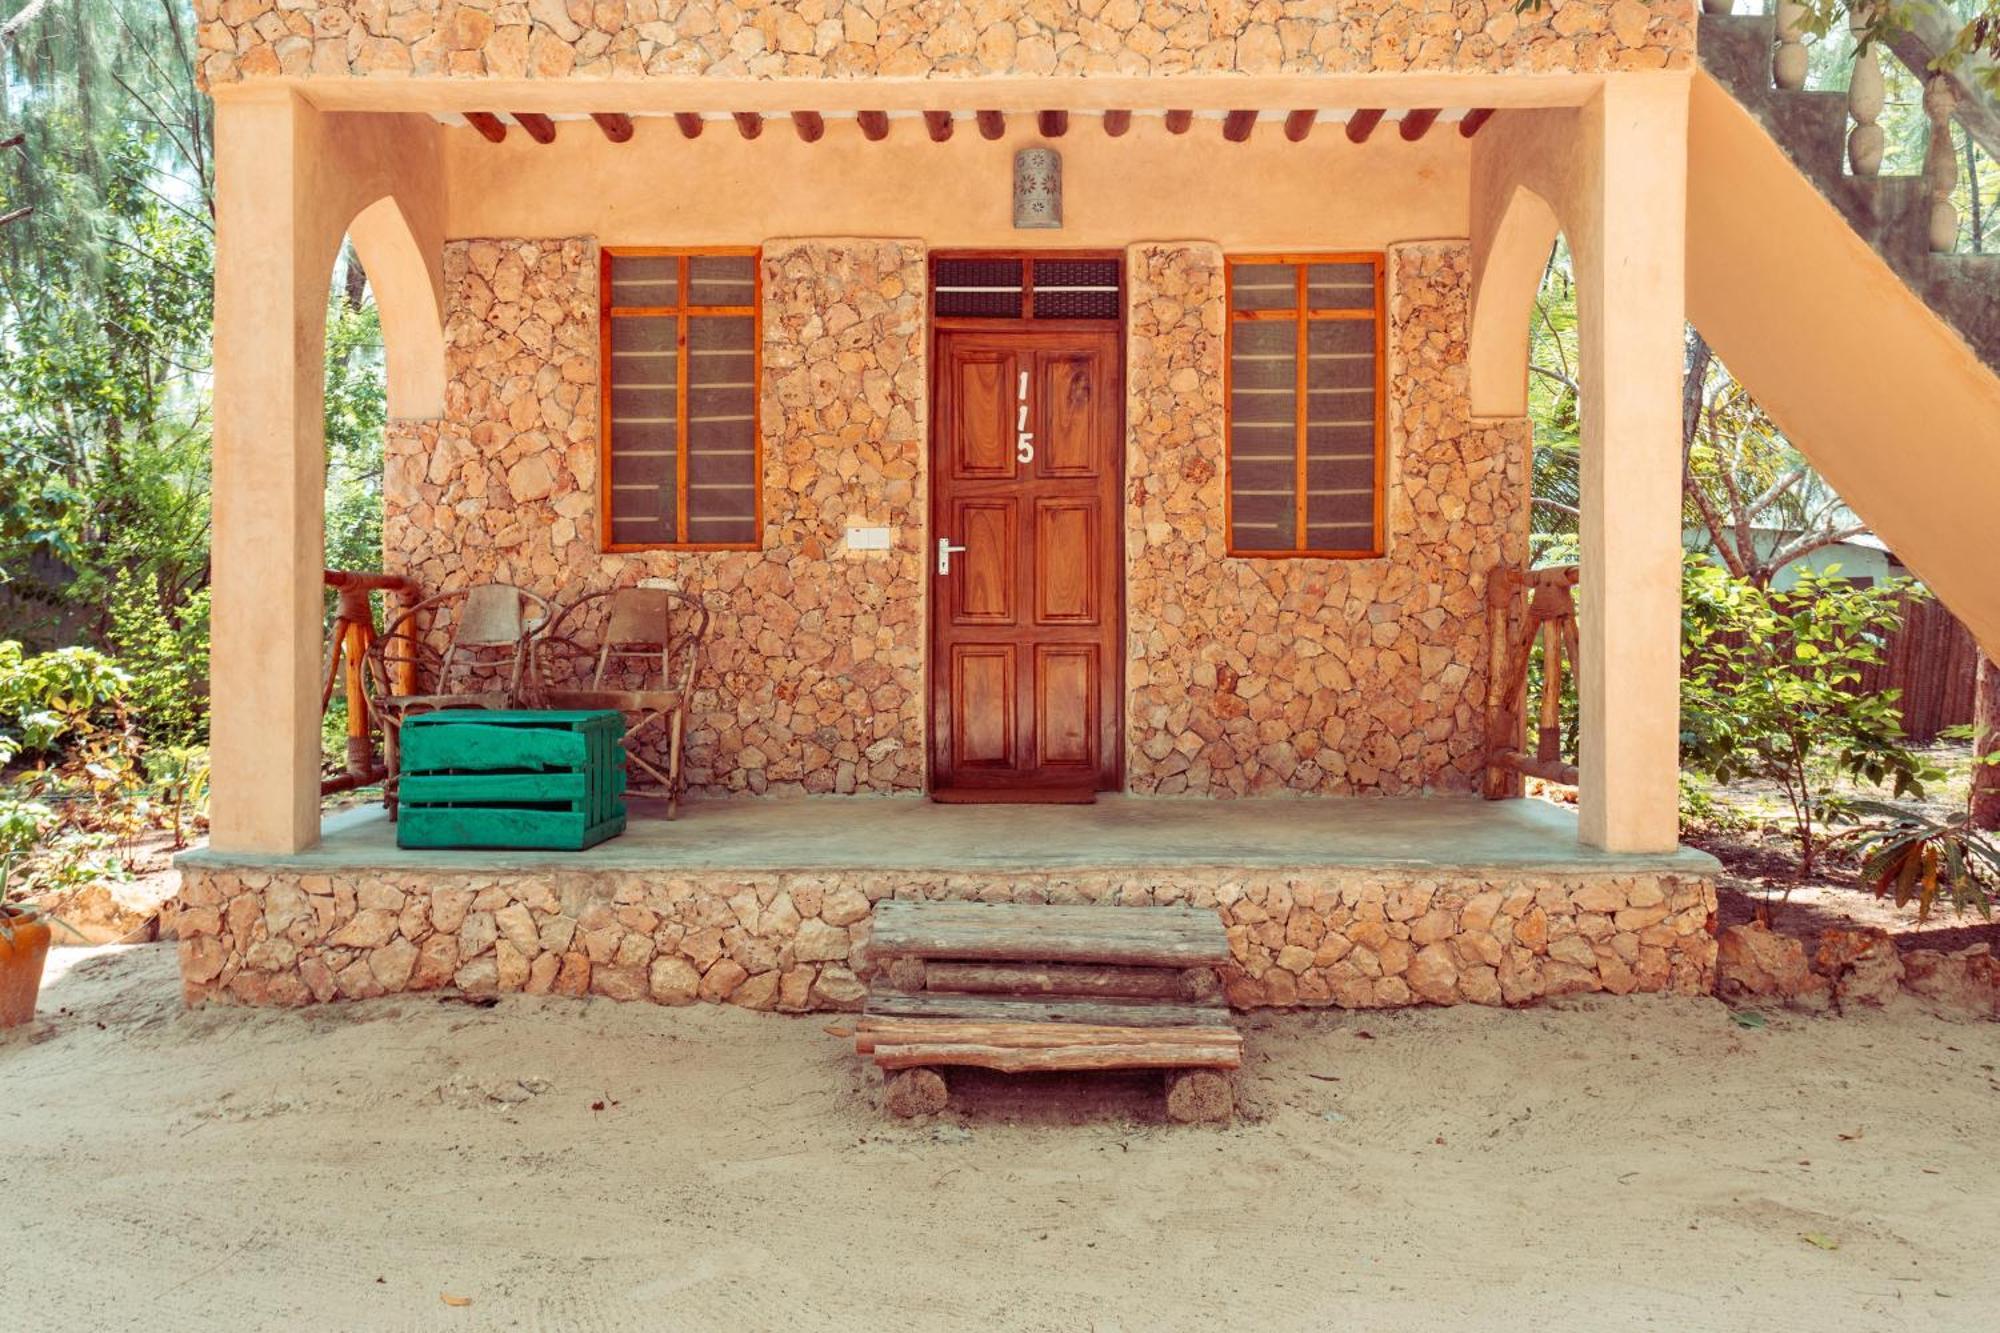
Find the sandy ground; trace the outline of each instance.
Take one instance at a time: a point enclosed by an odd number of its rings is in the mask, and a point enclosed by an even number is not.
[[[2000,1281],[1985,1253],[2000,1209],[2000,1024],[1950,1024],[1909,1012],[1826,1020],[1781,1015],[1745,1030],[1715,1001],[1593,998],[1514,1013],[1474,1009],[1248,1018],[1247,1116],[1226,1131],[1166,1125],[1154,1082],[961,1080],[953,1113],[922,1124],[887,1123],[875,1110],[876,1079],[817,1018],[514,998],[490,1007],[403,998],[306,1012],[180,1011],[170,945],[60,951],[36,1025],[0,1038],[0,1246],[9,1274],[0,1325],[23,1329],[1160,1329],[1164,1328],[1795,1329],[1992,1328]]]

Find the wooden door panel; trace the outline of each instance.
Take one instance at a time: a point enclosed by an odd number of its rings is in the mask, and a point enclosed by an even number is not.
[[[954,683],[953,700],[954,768],[962,773],[984,769],[1011,772],[1019,768],[1016,758],[1016,650],[1012,644],[965,644],[954,649],[949,663]]]
[[[1038,500],[1032,546],[1035,590],[1035,622],[1039,625],[1093,625],[1098,624],[1101,553],[1098,548],[1098,506],[1091,498]]]
[[[1093,774],[1097,764],[1099,685],[1100,664],[1095,644],[1041,645],[1036,648],[1034,689],[1036,766],[1044,770],[1070,769],[1081,779]]]
[[[995,498],[961,502],[954,507],[955,519],[948,536],[966,549],[951,555],[953,572],[948,578],[954,624],[1012,628],[1017,622],[1016,598],[1018,559],[1018,506],[1013,499]]]
[[[955,545],[948,574],[932,574],[931,773],[933,790],[1115,789],[1121,780],[1122,560],[1122,460],[1119,342],[1115,332],[1019,328],[1012,330],[940,330],[933,364],[932,539]]]
[[[1044,420],[1036,467],[1041,477],[1083,479],[1095,477],[1109,461],[1103,457],[1101,419],[1096,407],[1098,357],[1052,352],[1039,357],[1038,376]]]
[[[1017,391],[1014,356],[1008,352],[982,349],[959,356],[949,370],[956,376],[954,402],[950,434],[952,476],[957,480],[1004,480],[1012,478],[1015,470]]]

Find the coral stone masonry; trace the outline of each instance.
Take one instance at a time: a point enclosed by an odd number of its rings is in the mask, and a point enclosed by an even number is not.
[[[709,1001],[791,1011],[857,1008],[866,988],[865,951],[873,905],[885,897],[1133,905],[1191,904],[1220,911],[1234,959],[1222,977],[1232,1006],[1373,1008],[1428,1003],[1524,1004],[1546,996],[1598,991],[1705,993],[1715,985],[1714,883],[1701,875],[1484,873],[1474,876],[1317,869],[1240,873],[1203,867],[1138,873],[921,874],[843,871],[734,875],[594,869],[489,873],[386,869],[333,873],[187,866],[176,920],[186,1001],[289,1005],[425,991],[586,995],[675,1005]]]
[[[258,78],[637,79],[645,77],[891,79],[1212,74],[1259,75],[1418,71],[1593,72],[1687,67],[1693,58],[1695,9],[1690,0],[1554,0],[1524,13],[1514,0],[1373,0],[1320,4],[1259,0],[975,0],[960,4],[933,0],[619,0],[530,0],[528,4],[467,0],[197,0],[202,77],[210,87]]]

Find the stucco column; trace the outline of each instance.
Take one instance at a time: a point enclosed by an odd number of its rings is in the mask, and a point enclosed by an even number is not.
[[[1688,79],[1678,75],[1613,75],[1579,119],[1578,214],[1570,223],[1578,286],[1582,383],[1581,783],[1580,832],[1583,842],[1615,852],[1670,851],[1677,843],[1680,533],[1680,392],[1684,299]]]
[[[323,253],[316,112],[285,90],[260,90],[217,99],[211,690],[212,845],[221,850],[282,853],[309,847],[318,839],[319,694],[324,472],[322,406],[324,325],[330,255]]]

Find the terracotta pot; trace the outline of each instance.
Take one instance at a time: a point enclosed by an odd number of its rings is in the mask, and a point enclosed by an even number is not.
[[[34,1014],[39,987],[51,938],[50,928],[40,921],[28,919],[12,909],[0,909],[12,938],[0,934],[0,1030],[26,1023]]]

